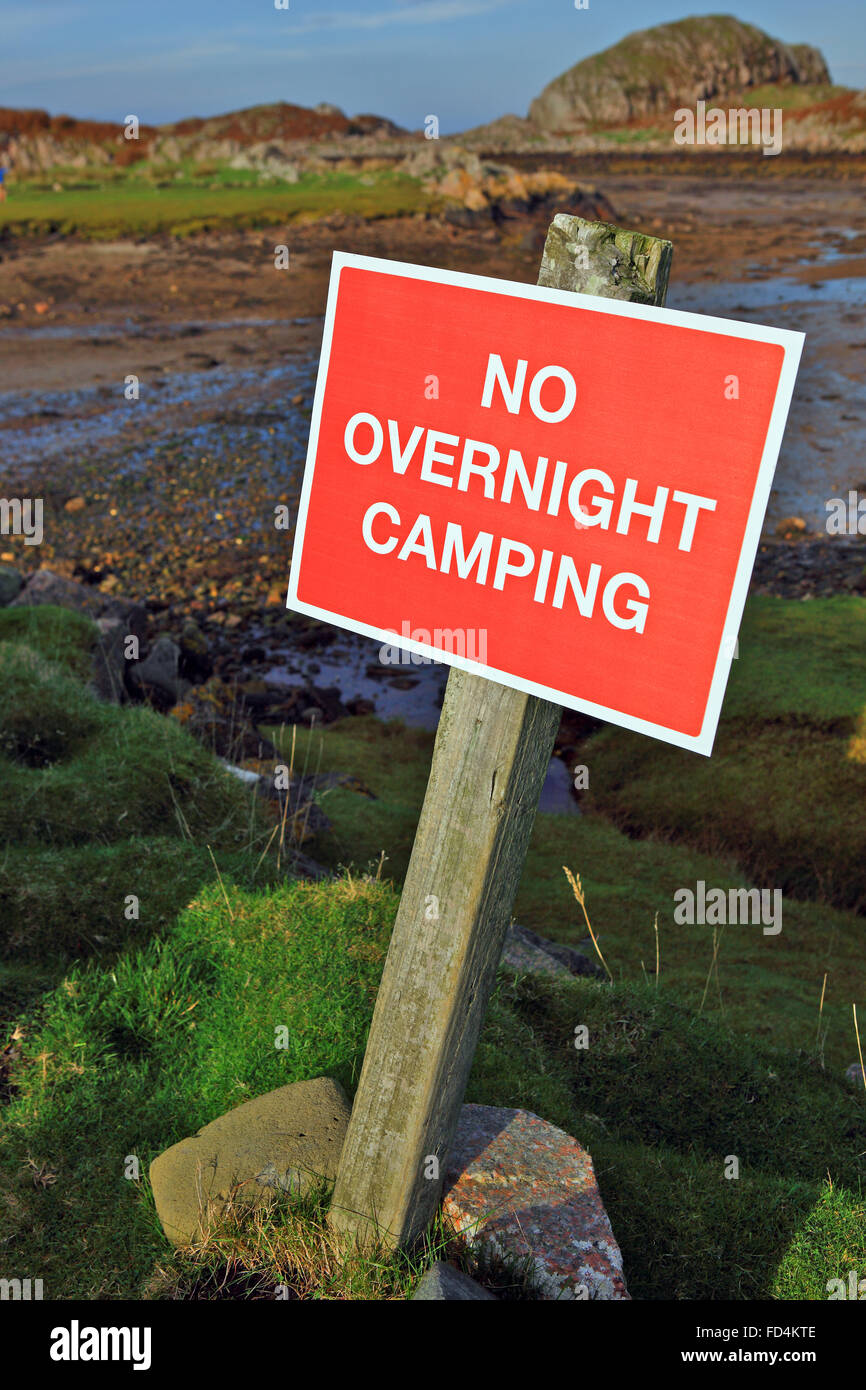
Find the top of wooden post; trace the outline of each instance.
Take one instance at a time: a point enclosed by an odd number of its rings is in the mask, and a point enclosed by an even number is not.
[[[657,306],[663,304],[667,290],[673,251],[671,242],[602,222],[589,222],[575,215],[561,213],[556,215],[548,230],[538,281],[539,286]]]

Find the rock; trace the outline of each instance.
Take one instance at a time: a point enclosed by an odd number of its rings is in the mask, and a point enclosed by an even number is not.
[[[727,94],[745,99],[749,88],[771,83],[830,82],[825,62],[816,49],[803,53],[730,16],[714,15],[686,19],[630,34],[611,47],[580,62],[552,81],[530,105],[529,119],[538,130],[564,132],[582,131],[592,126],[624,123],[643,116],[670,113],[677,107],[694,107],[698,99],[712,101]]]
[[[576,949],[545,939],[531,930],[512,923],[507,931],[501,964],[521,973],[541,974],[551,977],[569,975],[605,978],[605,973],[599,963]]]
[[[127,634],[126,625],[117,618],[101,618],[96,620],[98,635],[93,654],[93,669],[91,683],[98,697],[107,702],[122,703],[127,697],[126,685],[127,663],[124,650]]]
[[[6,564],[0,564],[0,608],[11,604],[20,592],[24,583],[24,578],[18,570]]]
[[[35,606],[49,604],[78,611],[94,619],[101,617],[116,618],[125,624],[127,632],[142,640],[146,630],[146,614],[143,606],[134,600],[106,595],[98,589],[58,575],[47,569],[40,569],[32,575],[10,606]]]
[[[793,60],[796,72],[796,79],[799,83],[820,85],[829,83],[831,79],[826,62],[818,49],[810,45],[804,44],[792,44],[787,47]]]
[[[355,699],[347,701],[346,705],[347,711],[351,716],[362,716],[374,714],[376,710],[375,703],[370,699],[363,697],[359,697]]]
[[[97,591],[75,581],[56,574],[46,569],[38,569],[30,578],[13,602],[13,606],[34,606],[50,604],[86,613],[92,617],[97,616],[98,602]]]
[[[863,1072],[859,1061],[851,1063],[846,1069],[845,1076],[847,1081],[858,1087],[864,1086]]]
[[[213,667],[207,640],[200,627],[191,619],[185,619],[179,640],[180,656],[179,670],[183,677],[197,683],[208,678],[212,673]]]
[[[316,724],[331,723],[345,716],[348,711],[342,701],[340,689],[335,686],[321,688],[310,684],[309,686],[273,687],[274,699],[268,711],[268,721],[274,724],[287,723],[311,722],[314,712]]]
[[[239,763],[249,759],[276,759],[276,749],[270,741],[258,731],[245,712],[244,707],[233,687],[215,676],[206,682],[193,688],[185,689],[181,698],[170,711],[170,715],[220,758],[233,763]]]
[[[99,593],[97,600],[98,616],[106,618],[116,618],[123,624],[128,634],[136,636],[142,642],[146,634],[147,622],[144,606],[135,600],[121,597],[107,596]]]
[[[237,688],[239,697],[245,706],[253,711],[266,709],[274,701],[274,688],[266,684],[264,680],[257,678],[251,678],[240,683]]]
[[[150,1165],[150,1177],[158,1215],[168,1238],[178,1245],[194,1242],[224,1211],[230,1199],[251,1206],[278,1194],[304,1192],[318,1179],[334,1179],[352,1107],[339,1084],[327,1077],[287,1085],[244,1103],[163,1152]]]
[[[552,978],[569,976],[570,972],[566,966],[555,959],[544,950],[530,941],[523,939],[523,929],[512,924],[508,931],[501,959],[500,965],[520,974],[533,974]]]
[[[466,1274],[445,1262],[437,1261],[425,1273],[412,1296],[412,1301],[420,1300],[435,1301],[497,1301],[494,1296]]]
[[[178,703],[190,685],[179,675],[180,647],[168,636],[160,636],[155,642],[147,657],[134,665],[130,673],[130,680],[133,690],[143,697],[149,699],[160,708],[169,709]]]
[[[476,1256],[499,1259],[524,1268],[530,1285],[546,1299],[628,1300],[620,1254],[596,1181],[590,1155],[568,1134],[529,1111],[469,1104],[462,1106],[455,1140],[444,1167],[443,1213]]]

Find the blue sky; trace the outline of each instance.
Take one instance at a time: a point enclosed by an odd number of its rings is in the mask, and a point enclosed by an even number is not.
[[[823,50],[835,81],[866,88],[866,10],[859,0],[748,0],[732,11],[671,0],[653,11],[635,0],[589,0],[589,9],[577,11],[573,0],[291,0],[288,10],[277,10],[272,0],[9,0],[0,0],[0,105],[41,108],[96,119],[121,120],[130,112],[149,124],[216,113],[278,99],[308,105],[330,100],[351,114],[365,111],[385,115],[410,128],[420,128],[427,114],[437,114],[444,134],[511,112],[525,114],[530,101],[555,75],[634,30],[700,13],[731,12],[788,42],[810,42]]]

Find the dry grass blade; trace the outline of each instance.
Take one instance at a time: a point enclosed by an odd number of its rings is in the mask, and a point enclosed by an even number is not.
[[[864,1067],[864,1063],[862,1050],[857,1019],[856,1004],[852,1004],[855,1030],[857,1041],[861,1073],[864,1083],[864,1087],[866,1087],[866,1067]]]
[[[210,845],[207,848],[214,866],[218,881],[229,912],[230,918],[233,922],[235,920],[233,911],[218,867]]]
[[[584,892],[581,884],[580,875],[575,876],[567,866],[562,866],[564,872],[571,887],[576,900],[582,909],[588,930],[597,954],[611,982],[614,983],[614,978],[600,949],[587,912]]]

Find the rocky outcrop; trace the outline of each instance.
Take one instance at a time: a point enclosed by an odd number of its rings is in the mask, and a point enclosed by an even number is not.
[[[164,126],[140,125],[137,139],[126,139],[122,124],[81,120],[66,116],[52,116],[41,110],[20,110],[0,107],[0,143],[8,163],[20,174],[29,175],[60,167],[79,168],[130,164],[146,158],[169,165],[188,159],[201,162],[230,162],[252,149],[260,156],[250,164],[236,164],[237,168],[259,167],[261,152],[276,146],[280,162],[287,162],[286,146],[297,149],[314,142],[382,140],[405,137],[407,133],[386,118],[367,114],[349,117],[337,107],[325,102],[312,109],[281,101],[207,118],[192,118]]]
[[[442,198],[445,219],[458,226],[469,226],[487,220],[499,221],[510,215],[551,211],[564,208],[589,220],[615,220],[615,211],[600,191],[577,185],[573,179],[553,170],[519,171],[510,165],[482,160],[477,154],[455,143],[431,142],[405,158],[400,167],[411,176],[422,178],[424,190]]]
[[[612,47],[577,64],[551,82],[530,106],[529,119],[541,131],[568,132],[627,122],[643,116],[666,112],[677,106],[693,106],[698,99],[713,99],[768,83],[829,83],[830,77],[820,52],[806,45],[789,46],[732,16],[708,16],[678,21],[631,34]]]

